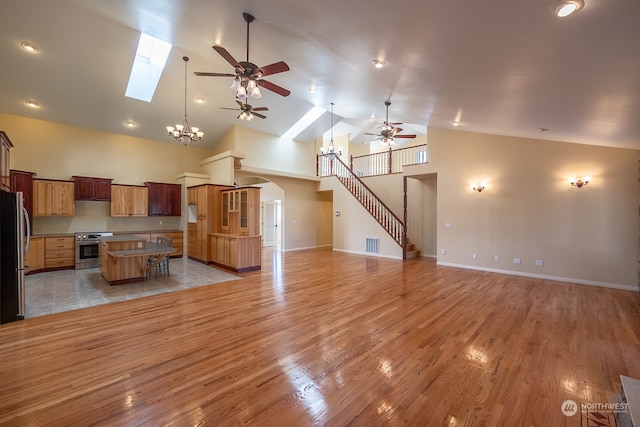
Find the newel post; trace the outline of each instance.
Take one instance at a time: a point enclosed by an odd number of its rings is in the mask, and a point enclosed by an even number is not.
[[[389,150],[388,159],[388,174],[391,174],[392,172],[392,149],[390,146]]]

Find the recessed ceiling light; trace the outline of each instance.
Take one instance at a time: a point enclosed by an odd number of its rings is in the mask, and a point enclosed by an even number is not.
[[[578,11],[584,7],[584,0],[563,0],[556,3],[552,6],[552,12],[558,17],[562,18],[570,15]]]
[[[37,53],[38,51],[38,47],[34,44],[30,42],[24,41],[20,43],[21,48],[26,51],[32,53]]]
[[[457,120],[455,120],[450,123],[455,127],[459,126],[461,123]]]
[[[205,103],[205,98],[200,96],[200,97],[195,98],[196,103],[202,104]]]
[[[379,69],[384,67],[386,66],[386,62],[382,60],[378,59],[375,59],[371,61],[374,64],[375,68]]]
[[[539,133],[544,133],[549,131],[549,129],[541,127],[537,128],[537,130]]]
[[[31,108],[40,108],[40,105],[37,101],[33,100],[27,100],[26,99],[25,104]]]
[[[125,121],[125,126],[130,127],[128,128],[132,128],[136,126],[136,123],[132,121],[127,121],[126,123]]]

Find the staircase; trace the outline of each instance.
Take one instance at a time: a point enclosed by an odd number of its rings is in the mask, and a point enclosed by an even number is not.
[[[410,259],[419,256],[419,250],[416,250],[413,243],[409,243],[406,234],[406,228],[404,222],[394,214],[362,180],[357,176],[353,172],[339,157],[334,157],[327,155],[318,155],[318,176],[336,176],[338,179],[378,222],[396,242],[399,246],[403,248],[403,259]]]

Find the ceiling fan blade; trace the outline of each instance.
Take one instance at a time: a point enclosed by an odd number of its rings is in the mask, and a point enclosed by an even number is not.
[[[374,135],[379,136],[379,134],[373,133],[362,133],[365,135]]]
[[[266,107],[256,107],[251,110],[253,111],[268,111],[268,108]]]
[[[244,105],[243,102],[242,102],[238,100],[236,100],[236,103],[241,107],[239,108],[244,109]]]
[[[387,124],[392,125],[394,126],[403,124],[403,122],[390,122]]]
[[[243,68],[235,58],[224,48],[223,47],[215,45],[211,47],[228,62],[235,68],[239,68],[243,69]]]
[[[256,113],[255,110],[255,108],[252,113],[254,115],[252,116],[258,117],[264,119],[266,118],[266,116],[259,113]]]
[[[394,138],[414,138],[418,135],[412,134],[409,134],[405,135],[395,135]]]
[[[242,111],[236,108],[220,107],[221,109],[225,110],[240,111]]]
[[[259,85],[284,97],[288,96],[291,92],[290,91],[270,82],[262,79],[258,79],[260,80],[257,80],[258,86]]]
[[[212,76],[231,77],[235,77],[236,75],[237,74],[223,73],[219,73],[201,72],[194,72],[194,75],[199,76]]]
[[[291,70],[285,62],[281,61],[276,63],[275,63],[258,68],[255,72],[259,72],[263,76],[267,76]]]

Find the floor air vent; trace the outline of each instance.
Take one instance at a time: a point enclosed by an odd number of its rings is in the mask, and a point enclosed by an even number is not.
[[[379,239],[377,238],[372,238],[366,237],[365,240],[366,252],[369,253],[379,253]]]

